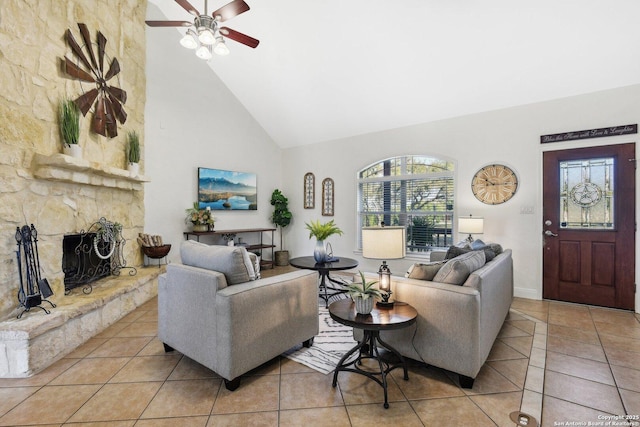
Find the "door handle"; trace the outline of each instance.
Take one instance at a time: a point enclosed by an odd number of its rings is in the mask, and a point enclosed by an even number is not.
[[[553,231],[547,230],[543,233],[547,236],[552,237],[557,237],[558,235],[558,234],[551,232]]]

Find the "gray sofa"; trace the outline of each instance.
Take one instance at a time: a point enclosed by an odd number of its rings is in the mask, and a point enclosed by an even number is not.
[[[417,322],[408,329],[381,332],[381,339],[394,347],[404,356],[459,374],[460,385],[464,388],[472,388],[474,380],[486,360],[507,315],[513,298],[513,271],[511,250],[507,249],[476,270],[470,273],[462,285],[436,282],[432,280],[421,280],[404,277],[392,276],[392,299],[409,303],[416,308],[418,315]],[[376,275],[368,275],[368,279],[376,279]],[[358,331],[354,331],[357,340],[360,334]]]
[[[263,279],[256,279],[259,273],[244,247],[210,246],[187,240],[181,246],[182,264],[168,264],[166,273],[160,276],[158,288],[158,338],[164,343],[166,351],[178,350],[188,357],[209,368],[224,378],[226,387],[233,391],[240,385],[240,376],[268,361],[301,342],[308,346],[319,330],[317,291],[317,272],[303,270]]]

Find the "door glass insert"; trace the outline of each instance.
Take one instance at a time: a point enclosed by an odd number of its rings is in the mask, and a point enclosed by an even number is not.
[[[564,161],[560,162],[560,227],[564,229],[598,229],[609,230],[614,228],[614,157],[606,158]]]

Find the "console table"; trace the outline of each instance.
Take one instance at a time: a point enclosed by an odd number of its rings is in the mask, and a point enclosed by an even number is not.
[[[218,230],[199,232],[190,231],[183,233],[187,240],[192,236],[199,242],[201,236],[213,236],[217,235],[224,236],[234,236],[238,234],[257,233],[260,235],[260,243],[243,245],[248,251],[256,252],[260,254],[261,262],[261,267],[273,268],[274,264],[274,234],[275,228],[248,228],[246,229],[240,229]],[[271,259],[266,261],[262,255],[264,249],[271,249]],[[264,243],[264,233],[271,233],[271,243]]]

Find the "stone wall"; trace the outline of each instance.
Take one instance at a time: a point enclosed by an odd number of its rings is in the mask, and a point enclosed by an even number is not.
[[[14,235],[17,227],[33,223],[38,230],[42,275],[49,280],[56,294],[51,299],[58,303],[64,299],[63,275],[61,271],[62,234],[86,229],[101,217],[123,224],[123,234],[126,239],[125,254],[128,264],[138,266],[142,264],[142,255],[135,239],[138,233],[144,230],[144,196],[143,185],[114,186],[88,185],[96,171],[108,170],[114,176],[126,175],[125,146],[127,132],[135,130],[140,134],[142,148],[141,173],[144,172],[145,35],[146,0],[1,0],[0,5],[0,133],[0,320],[14,314],[16,308],[19,283]],[[77,62],[63,38],[67,29],[71,29],[79,44],[84,45],[76,23],[86,23],[94,41],[99,30],[107,37],[106,52],[108,59],[117,58],[122,72],[109,82],[126,91],[128,96],[124,107],[128,115],[126,123],[118,126],[118,136],[109,139],[89,131],[92,112],[81,118],[80,144],[89,167],[82,171],[76,171],[73,180],[52,180],[42,173],[37,174],[38,158],[49,158],[63,152],[57,117],[58,105],[65,96],[74,99],[83,93],[79,82],[63,73],[62,61],[65,55]]]

